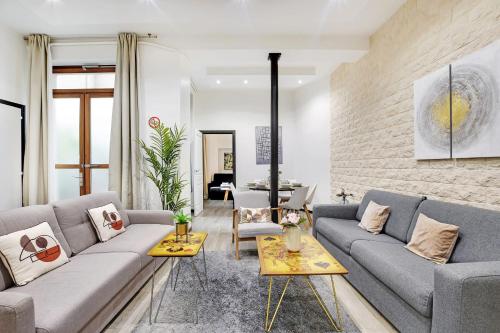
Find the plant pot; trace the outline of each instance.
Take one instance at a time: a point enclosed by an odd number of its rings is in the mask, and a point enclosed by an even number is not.
[[[300,251],[302,246],[301,241],[301,236],[302,232],[300,228],[298,227],[288,227],[286,228],[285,229],[285,243],[286,247],[289,252],[298,252]]]
[[[176,234],[180,236],[183,236],[187,234],[188,232],[188,223],[184,223],[182,224],[176,223]]]
[[[176,223],[176,242],[182,242],[189,243],[188,223],[184,223],[182,224]]]

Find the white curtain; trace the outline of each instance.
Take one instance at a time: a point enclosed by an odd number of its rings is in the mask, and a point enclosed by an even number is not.
[[[28,42],[28,85],[27,132],[23,184],[23,205],[44,204],[48,202],[48,177],[49,173],[48,156],[48,119],[49,91],[48,87],[51,58],[49,45],[50,41],[49,35],[29,35]]]
[[[109,171],[109,189],[118,193],[125,207],[131,209],[141,208],[141,177],[139,137],[139,61],[138,38],[135,33],[119,33],[117,47],[116,70],[113,113],[112,119],[111,132]]]

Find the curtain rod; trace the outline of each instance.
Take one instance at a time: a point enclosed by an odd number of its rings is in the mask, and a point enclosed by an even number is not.
[[[116,41],[118,36],[114,35],[107,35],[107,36],[73,37],[50,37],[51,42],[61,42],[68,41],[66,42],[85,41]],[[138,36],[139,39],[157,39],[158,37],[156,34],[148,33],[147,34],[139,35]],[[24,36],[23,38],[24,40],[28,40],[29,36]]]

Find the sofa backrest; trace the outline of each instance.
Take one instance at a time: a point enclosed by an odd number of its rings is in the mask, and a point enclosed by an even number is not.
[[[227,182],[229,183],[233,182],[233,174],[231,173],[214,173],[213,178],[213,182],[211,183],[215,186],[221,186],[219,185],[223,182]]]
[[[440,222],[459,226],[459,237],[449,262],[453,262],[457,263],[464,262],[489,261],[500,261],[500,212],[463,205],[449,203],[433,200],[426,200],[418,208],[413,219],[412,224],[407,236],[408,241],[411,239],[418,217],[421,213]]]
[[[72,199],[61,200],[52,204],[56,216],[62,231],[71,249],[72,254],[74,255],[97,243],[98,239],[95,231],[88,214],[88,209],[94,208],[112,203],[116,206],[124,222],[125,227],[129,225],[128,216],[123,210],[119,197],[115,192],[103,192],[99,193],[91,194]]]
[[[68,256],[71,256],[71,249],[61,230],[53,210],[51,206],[47,205],[41,205],[37,206],[32,206],[14,209],[0,212],[0,236],[8,234],[35,226],[43,222],[47,222],[53,231],[55,236]],[[13,282],[7,270],[4,266],[2,262],[0,262],[0,291],[13,286]]]
[[[369,190],[363,198],[359,206],[356,217],[360,221],[364,212],[370,201],[373,201],[378,204],[386,206],[390,206],[390,214],[384,227],[383,232],[401,241],[406,242],[407,234],[414,214],[418,206],[426,198],[404,195],[390,192],[375,190]]]

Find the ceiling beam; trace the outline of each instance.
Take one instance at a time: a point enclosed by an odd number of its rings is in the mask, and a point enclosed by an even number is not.
[[[264,75],[269,76],[269,67],[247,66],[242,66],[240,67],[207,67],[206,71],[207,75],[220,76],[240,76],[242,75],[249,76],[258,75],[256,76]],[[280,67],[280,75],[305,76],[312,76],[316,75],[316,68],[312,66],[293,66],[295,67],[288,66]]]
[[[308,49],[323,50],[354,50],[369,51],[369,36],[363,36],[334,35],[326,36],[317,36],[316,38],[309,36],[273,35],[275,36],[264,36],[260,37],[252,36],[185,36],[181,38],[175,37],[159,36],[159,41],[166,44],[181,49],[189,50],[198,49],[255,49],[278,50],[304,50]]]

